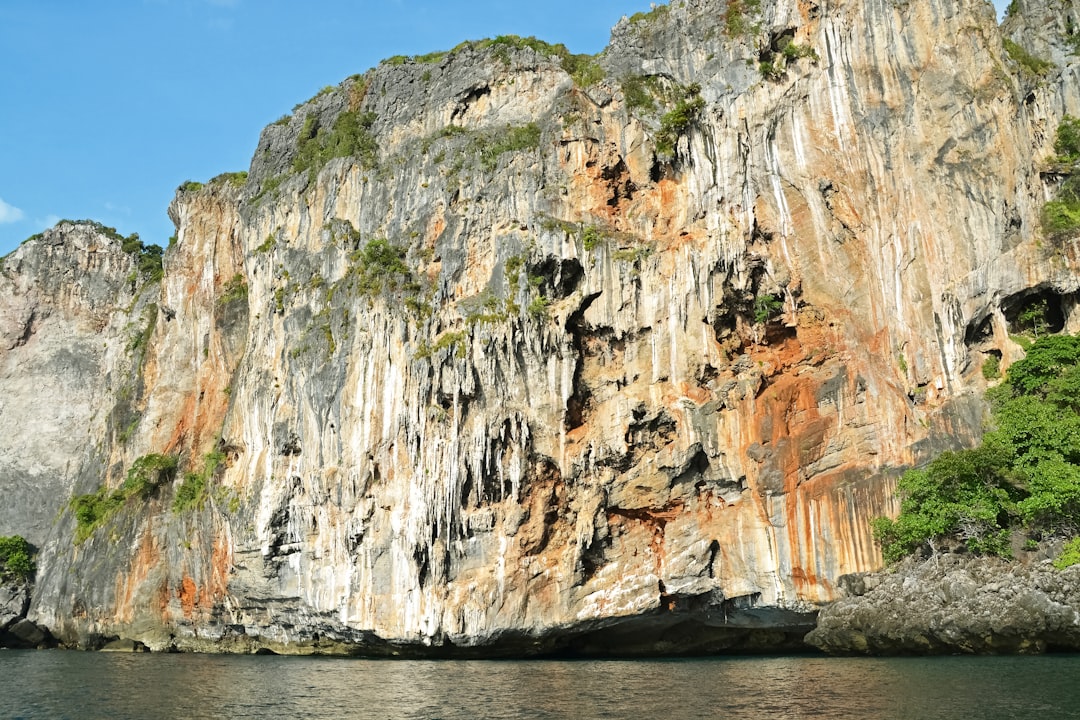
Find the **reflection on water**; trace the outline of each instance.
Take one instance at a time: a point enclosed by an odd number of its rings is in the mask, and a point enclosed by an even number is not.
[[[638,661],[404,661],[197,655],[125,655],[64,652],[0,651],[0,718],[193,718],[339,718],[471,720],[569,718],[771,718],[776,720],[814,718],[1038,718],[1044,720],[1077,717],[1080,707],[1080,656],[1015,658],[847,659],[796,657]]]

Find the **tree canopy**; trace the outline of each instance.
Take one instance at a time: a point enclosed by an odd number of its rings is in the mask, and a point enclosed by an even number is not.
[[[1080,336],[1048,336],[1034,342],[1023,359],[1010,366],[1006,381],[989,392],[994,424],[978,448],[941,454],[924,468],[907,471],[898,483],[902,511],[896,519],[875,518],[873,528],[887,560],[894,561],[928,544],[934,550],[938,542],[949,539],[962,540],[974,552],[1009,555],[1009,534],[1020,529],[1034,538],[1075,536],[1080,534]]]

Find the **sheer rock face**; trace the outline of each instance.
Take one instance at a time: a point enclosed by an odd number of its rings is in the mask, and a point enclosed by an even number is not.
[[[36,545],[49,539],[56,516],[77,485],[93,488],[100,483],[104,469],[101,445],[111,441],[105,426],[118,396],[132,391],[128,345],[142,328],[135,329],[143,306],[132,293],[133,259],[122,251],[120,239],[108,237],[92,225],[64,223],[28,241],[0,261],[0,415],[4,420],[4,437],[0,444],[0,486],[5,500],[0,505],[0,535],[20,534]]]
[[[1080,3],[1075,0],[1013,0],[1002,27],[1003,33],[1038,59],[1048,61],[1059,67],[1073,62],[1080,40]]]
[[[145,503],[131,503],[83,543],[73,547],[74,520],[66,510],[47,534],[31,617],[68,642],[119,634],[158,648],[343,652],[681,652],[785,646],[813,621],[815,607],[837,597],[836,578],[880,566],[868,520],[894,510],[892,477],[939,448],[974,441],[983,424],[981,361],[1018,358],[1009,323],[1031,300],[1046,299],[1059,327],[1078,330],[1076,246],[1042,239],[1037,216],[1055,181],[1039,174],[1062,114],[1080,114],[1075,64],[1058,68],[1035,87],[1016,79],[988,2],[778,2],[740,20],[723,1],[687,0],[614,28],[601,82],[580,88],[557,61],[524,47],[467,47],[429,62],[387,64],[307,103],[264,131],[243,188],[222,181],[179,194],[170,209],[180,240],[166,257],[159,318],[139,358],[138,422],[123,440],[103,422],[117,398],[102,389],[78,430],[102,472],[56,480],[49,518],[75,493],[116,486],[135,457],[150,452],[179,453],[186,471],[199,472],[209,451],[225,455],[201,502],[180,513],[170,508],[183,474]],[[353,156],[310,166],[319,144],[352,121]],[[31,244],[4,261],[4,282],[27,282],[11,258],[48,256],[50,246]],[[56,432],[43,427],[34,436],[55,457],[71,451]],[[15,464],[3,487],[26,485],[32,469]],[[680,98],[691,119],[682,126],[669,114]],[[32,423],[37,407],[28,400],[14,408]],[[25,529],[14,512],[0,532]],[[62,305],[64,283],[43,292]]]

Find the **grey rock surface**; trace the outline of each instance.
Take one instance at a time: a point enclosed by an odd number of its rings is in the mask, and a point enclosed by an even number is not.
[[[972,654],[1041,653],[1049,650],[1080,651],[1080,565],[1059,572],[1048,560],[1029,564],[952,554],[947,554],[921,561],[907,560],[891,572],[870,575],[873,587],[854,585],[855,594],[838,600],[820,611],[817,627],[806,637],[808,643],[829,653],[886,655],[967,653]]]

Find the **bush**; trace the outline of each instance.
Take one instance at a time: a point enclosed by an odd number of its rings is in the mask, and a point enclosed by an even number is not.
[[[0,577],[9,577],[19,580],[30,580],[36,571],[36,566],[33,560],[33,551],[31,546],[22,536],[0,536]]]
[[[308,114],[297,140],[297,150],[292,166],[295,173],[307,171],[313,176],[332,159],[340,157],[356,157],[364,168],[374,168],[377,163],[378,144],[370,130],[378,116],[371,112],[345,111],[338,115],[331,130],[327,131],[319,125],[317,116]]]
[[[951,536],[964,540],[973,551],[1004,553],[1008,546],[999,543],[1001,532],[1009,523],[1008,516],[1015,511],[1015,497],[1017,490],[1008,483],[1008,456],[999,448],[980,447],[972,450],[943,453],[924,469],[907,471],[898,482],[898,493],[902,499],[900,515],[894,520],[879,517],[872,522],[875,538],[881,543],[885,560],[898,560],[924,544],[933,545],[938,539]]]
[[[372,239],[364,247],[350,254],[351,266],[343,281],[351,283],[359,292],[370,295],[382,292],[393,292],[412,287],[412,272],[405,261],[406,250],[389,242],[385,239]]]
[[[515,35],[503,35],[495,38],[467,44],[477,49],[492,48],[494,56],[506,65],[511,63],[510,49],[530,49],[539,54],[558,60],[563,70],[569,74],[578,87],[587,87],[603,80],[604,72],[595,56],[587,54],[573,54],[562,44],[551,44],[533,37],[522,37]]]
[[[542,132],[539,126],[535,122],[522,126],[512,126],[505,129],[492,140],[479,140],[477,145],[481,155],[481,165],[485,171],[490,172],[497,166],[498,160],[503,154],[511,152],[519,152],[536,149],[540,143]]]
[[[148,454],[137,459],[129,469],[124,481],[117,489],[110,493],[104,486],[95,493],[73,497],[69,505],[75,516],[77,523],[75,539],[76,544],[81,543],[110,518],[131,499],[145,499],[151,496],[161,484],[171,479],[178,463],[178,458],[172,455]]]
[[[208,453],[204,456],[204,463],[201,471],[186,473],[183,480],[174,497],[172,507],[173,513],[182,513],[192,509],[201,509],[209,495],[209,484],[218,468],[225,459],[225,454],[216,451]]]
[[[783,305],[782,300],[776,296],[767,294],[756,297],[754,301],[754,322],[760,324],[768,321],[779,312]]]
[[[223,287],[222,292],[217,301],[218,306],[224,306],[229,304],[246,300],[248,293],[248,286],[242,273],[236,273]]]
[[[1065,115],[1058,127],[1054,147],[1059,162],[1075,162],[1080,159],[1080,119]]]
[[[1050,336],[1032,342],[1026,357],[1010,366],[1005,382],[989,392],[994,426],[977,449],[940,455],[924,469],[907,471],[899,482],[898,492],[902,500],[900,515],[894,520],[879,517],[872,525],[887,560],[895,560],[923,545],[949,538],[964,541],[973,552],[1008,554],[1007,533],[1020,528],[1037,535],[1066,537],[1080,534],[1080,337]]]
[[[591,251],[597,248],[603,242],[604,237],[600,230],[594,226],[590,225],[585,227],[582,233],[583,250],[587,251]]]
[[[638,111],[650,112],[656,109],[656,102],[654,96],[657,89],[657,80],[650,76],[632,76],[621,79],[621,85],[626,105],[631,112]]]
[[[759,29],[758,24],[751,24],[751,21],[757,17],[760,10],[760,0],[729,0],[725,16],[725,25],[730,36],[746,35],[756,33]]]
[[[662,116],[660,128],[657,135],[656,150],[661,155],[671,157],[674,153],[679,137],[685,133],[698,118],[705,105],[705,101],[700,95],[700,88],[696,85],[685,89],[685,96],[678,100],[675,107]]]
[[[227,184],[237,188],[243,187],[247,180],[248,176],[248,171],[238,171],[236,172],[228,172],[220,174],[211,179],[210,184]]]
[[[1074,565],[1080,564],[1080,537],[1076,537],[1065,544],[1061,552],[1053,562],[1055,568],[1062,570]]]
[[[995,355],[989,355],[984,361],[981,367],[982,376],[987,380],[994,380],[1000,378],[1000,358]]]
[[[1040,76],[1046,73],[1054,64],[1034,56],[1021,46],[1015,42],[1009,39],[1004,39],[1003,44],[1004,48],[1009,56],[1025,71],[1034,76]]]

